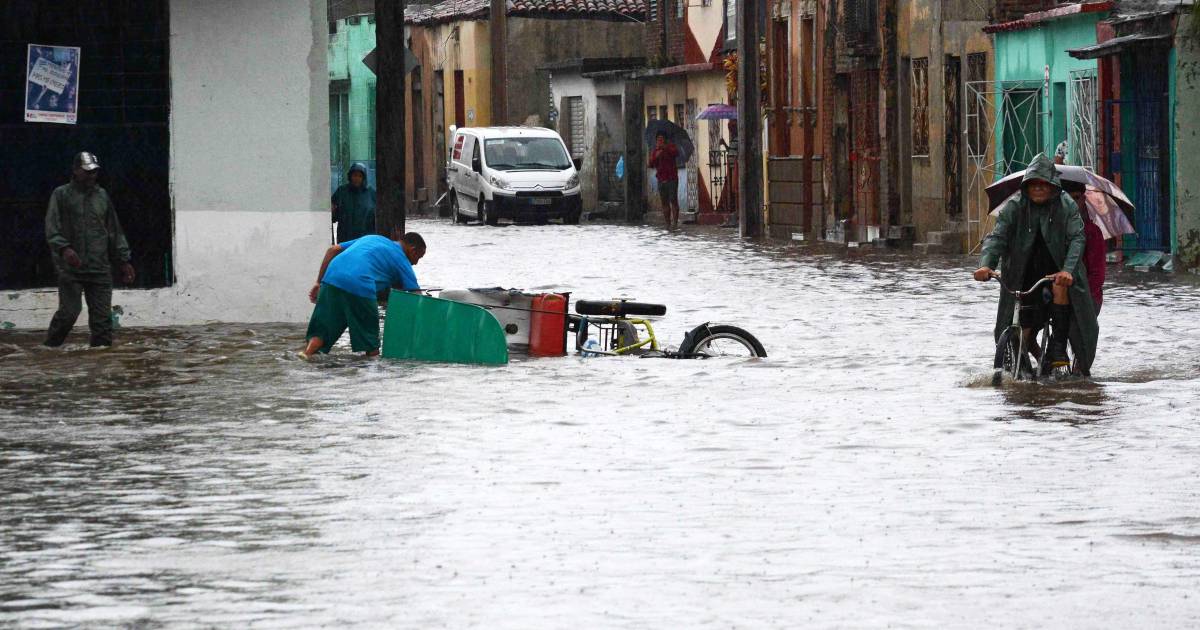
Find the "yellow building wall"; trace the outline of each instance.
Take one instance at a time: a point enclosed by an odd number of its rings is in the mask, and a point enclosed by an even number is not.
[[[724,74],[718,71],[711,71],[648,79],[644,80],[644,108],[666,106],[668,119],[687,129],[687,121],[677,121],[675,113],[676,104],[685,107],[689,99],[696,100],[696,115],[709,105],[726,102]],[[713,148],[709,140],[709,121],[696,121],[696,128],[692,139],[696,149],[698,181],[700,186],[698,210],[707,210],[704,196],[708,195],[710,207],[719,201],[713,196],[712,179],[708,163],[709,151]],[[652,177],[648,169],[646,190],[650,208],[661,211],[658,199],[651,186]],[[714,121],[720,128],[721,137],[728,143],[732,142],[726,121]],[[647,114],[643,111],[644,121],[649,122]],[[681,206],[686,202],[681,198]]]

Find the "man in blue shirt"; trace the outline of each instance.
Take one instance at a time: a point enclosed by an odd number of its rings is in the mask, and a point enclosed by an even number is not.
[[[374,356],[378,354],[380,346],[377,295],[390,289],[415,290],[419,288],[413,267],[426,253],[426,244],[419,234],[410,231],[397,242],[375,234],[334,245],[327,250],[315,284],[310,291],[309,298],[315,305],[306,334],[307,346],[298,356],[307,361],[317,352],[327,353],[349,327],[352,350]]]

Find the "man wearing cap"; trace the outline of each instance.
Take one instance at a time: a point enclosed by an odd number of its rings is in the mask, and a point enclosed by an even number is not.
[[[96,156],[85,151],[75,156],[71,182],[54,190],[49,203],[45,225],[46,237],[58,275],[59,306],[50,323],[45,345],[55,347],[62,345],[82,310],[81,296],[86,297],[89,315],[90,346],[111,346],[113,335],[111,304],[114,266],[119,269],[121,282],[131,284],[135,275],[130,259],[130,250],[111,200],[105,190],[96,184],[99,166]]]

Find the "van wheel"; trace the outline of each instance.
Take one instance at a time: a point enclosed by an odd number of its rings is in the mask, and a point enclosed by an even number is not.
[[[494,226],[498,225],[498,217],[494,216],[494,213],[488,212],[488,206],[485,201],[481,199],[479,202],[478,211],[479,223]]]
[[[453,222],[457,224],[464,224],[467,222],[467,218],[462,214],[460,205],[458,199],[457,191],[451,190],[449,194]]]
[[[562,221],[564,225],[575,225],[579,224],[581,216],[581,212],[572,212],[564,217]]]

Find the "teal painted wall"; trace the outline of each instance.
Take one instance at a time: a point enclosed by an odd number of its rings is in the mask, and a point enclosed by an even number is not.
[[[376,47],[376,28],[373,16],[354,16],[336,22],[338,33],[329,35],[328,57],[329,77],[331,84],[330,108],[331,152],[331,175],[334,188],[343,183],[350,164],[357,161],[367,162],[370,172],[369,183],[374,186],[375,136],[375,110],[376,76],[361,60]],[[349,84],[343,92],[339,86]]]
[[[1071,72],[1081,70],[1097,70],[1097,62],[1093,60],[1081,60],[1071,57],[1066,50],[1096,44],[1096,24],[1107,13],[1088,13],[1074,15],[1041,23],[1031,29],[995,33],[995,79],[999,88],[1010,82],[1020,82],[1031,88],[1044,88],[1041,96],[1040,151],[1052,155],[1059,142],[1069,137],[1067,127],[1071,112],[1070,87]],[[1003,159],[1003,139],[998,129],[996,138],[997,160]],[[1049,85],[1045,86],[1045,70],[1048,65],[1050,70]],[[1002,112],[997,111],[997,120],[1002,120]]]

